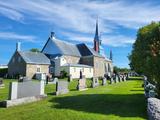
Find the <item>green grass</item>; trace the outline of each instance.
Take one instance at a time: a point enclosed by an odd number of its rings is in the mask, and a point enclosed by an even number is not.
[[[130,80],[130,81],[114,84],[112,85],[100,86],[96,88],[90,88],[86,91],[77,91],[76,89],[77,81],[72,81],[69,85],[70,92],[65,95],[55,96],[51,93],[55,92],[55,85],[51,85],[51,84],[46,86],[45,91],[48,96],[47,98],[41,101],[36,102],[18,106],[7,108],[0,108],[0,120],[142,120],[146,119],[146,101],[145,101],[143,88],[141,87],[142,81],[138,80]],[[5,81],[6,86],[4,89],[0,89],[0,101],[7,98],[8,88],[8,84],[10,80]],[[88,79],[87,84],[89,88],[91,83]]]

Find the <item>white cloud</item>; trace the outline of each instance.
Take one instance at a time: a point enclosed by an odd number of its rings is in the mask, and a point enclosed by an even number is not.
[[[0,32],[0,39],[5,40],[12,40],[21,41],[24,42],[22,41],[29,42],[35,42],[36,37],[29,35],[22,35],[12,32]]]
[[[103,46],[104,45],[108,45],[113,47],[117,47],[121,46],[124,47],[129,44],[133,44],[135,42],[135,38],[129,37],[130,36],[118,35],[103,35],[101,38]],[[93,45],[94,35],[90,35],[88,36],[87,34],[87,36],[79,34],[72,33],[68,32],[64,32],[61,34],[65,35],[66,38],[72,41],[76,41],[84,43],[92,43]]]
[[[56,24],[59,28],[65,28],[61,31],[65,32],[68,30],[76,31],[81,34],[85,33],[86,34],[93,32],[95,25],[95,18],[99,15],[99,29],[104,33],[112,33],[113,35],[103,36],[102,35],[104,44],[108,44],[114,46],[125,45],[133,43],[134,40],[132,38],[122,35],[114,35],[114,29],[115,30],[118,26],[122,26],[126,28],[136,29],[152,21],[158,21],[159,17],[158,15],[160,12],[160,5],[151,5],[151,1],[139,2],[133,2],[131,3],[127,1],[114,1],[110,2],[102,1],[93,1],[81,0],[73,1],[69,0],[61,1],[37,0],[15,0],[11,2],[10,0],[5,0],[5,2],[0,1],[0,14],[1,14],[13,20],[21,21],[30,20],[28,19],[35,20],[40,20],[49,22],[51,25]],[[92,41],[94,36],[93,37],[82,35],[74,36],[68,36],[72,39],[84,41]]]

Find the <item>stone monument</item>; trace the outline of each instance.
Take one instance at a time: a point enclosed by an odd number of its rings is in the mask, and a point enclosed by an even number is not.
[[[56,95],[65,94],[69,92],[68,85],[68,81],[57,81],[56,84]]]
[[[99,86],[99,82],[98,78],[93,77],[92,82],[91,88],[92,87],[93,88]]]
[[[85,76],[82,76],[82,78],[78,80],[77,90],[78,89],[80,91],[87,90],[86,80]]]
[[[103,77],[102,81],[102,85],[106,85],[107,83],[107,81],[105,77]]]
[[[3,80],[4,79],[0,78],[0,88],[4,88]]]
[[[17,105],[21,104],[28,103],[40,100],[46,97],[48,95],[45,95],[44,90],[44,81],[36,82],[28,81],[30,82],[14,82],[10,83],[9,94],[9,99],[5,101],[1,102],[1,105],[5,107],[8,107]]]

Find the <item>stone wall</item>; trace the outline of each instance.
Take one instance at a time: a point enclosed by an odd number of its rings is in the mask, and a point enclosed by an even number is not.
[[[80,57],[73,56],[69,56],[65,55],[63,56],[67,63],[72,63],[76,64],[79,63],[80,59]]]
[[[148,98],[148,102],[147,107],[148,116],[149,120],[160,120],[160,100],[156,98]]]
[[[40,67],[40,73],[44,73],[48,74],[49,72],[49,65],[39,65],[31,64],[27,64],[26,71],[26,76],[30,78],[33,78],[35,74],[37,71],[37,67]]]
[[[103,77],[105,73],[105,67],[104,64],[105,66],[104,62],[104,58],[99,57],[95,57],[94,55],[94,77]]]
[[[18,52],[15,52],[10,61],[9,60],[8,69],[8,73],[10,76],[18,74],[25,75],[26,75],[26,64],[22,57],[20,56]]]

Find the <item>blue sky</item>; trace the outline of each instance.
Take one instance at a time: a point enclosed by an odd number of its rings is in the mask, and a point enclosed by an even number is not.
[[[28,0],[7,0],[3,1],[1,0],[0,3],[0,64],[7,64],[15,50],[16,42],[21,42],[21,49],[25,51],[34,48],[38,48],[41,50],[47,40],[49,36],[51,31],[55,32],[57,38],[63,40],[74,43],[79,43],[83,42],[91,46],[93,45],[93,40],[95,32],[95,22],[98,15],[99,21],[99,31],[101,34],[102,43],[106,54],[108,57],[111,49],[113,53],[113,60],[115,65],[119,67],[129,67],[128,64],[129,62],[127,56],[131,52],[133,44],[136,38],[136,33],[139,28],[153,21],[159,21],[160,6],[160,2],[157,0],[154,1],[150,0],[90,0]]]

